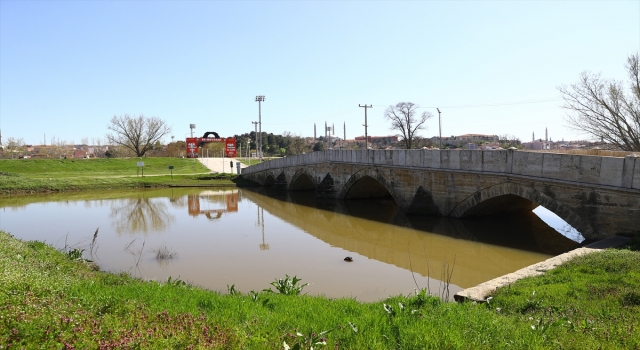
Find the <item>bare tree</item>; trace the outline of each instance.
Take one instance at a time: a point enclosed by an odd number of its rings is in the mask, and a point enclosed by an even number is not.
[[[17,138],[9,137],[6,142],[6,147],[9,152],[10,152],[11,156],[11,158],[14,158],[17,153],[19,157],[20,153],[24,151],[25,143],[23,139],[24,138]]]
[[[54,153],[55,151],[55,156],[60,158],[67,157],[71,157],[72,153],[73,146],[73,142],[68,142],[65,140],[60,140],[58,137],[53,145],[55,148]]]
[[[630,79],[630,93],[626,93],[622,82],[614,80],[609,80],[601,78],[600,74],[593,74],[589,72],[583,72],[578,83],[567,86],[563,85],[558,88],[565,102],[564,108],[568,109],[571,113],[567,115],[566,119],[570,127],[574,129],[589,135],[598,140],[603,140],[620,148],[627,151],[640,151],[640,75],[639,56],[637,54],[628,57],[626,68]]]
[[[521,148],[521,140],[517,137],[514,135],[507,134],[503,134],[498,136],[498,142],[500,143],[503,148],[511,148],[509,147]]]
[[[184,157],[184,156],[186,152],[186,142],[184,141],[174,141],[176,142],[169,143],[167,146],[167,153],[169,157]]]
[[[386,110],[384,116],[391,121],[391,130],[396,130],[400,133],[401,141],[407,150],[412,148],[416,132],[420,130],[426,129],[425,122],[434,116],[430,113],[425,111],[418,118],[416,109],[420,106],[410,102],[401,102],[393,106],[389,106]]]
[[[108,134],[107,137],[109,143],[122,146],[133,152],[136,156],[141,157],[148,151],[154,148],[155,143],[166,135],[170,133],[171,129],[164,121],[156,117],[152,117],[148,118],[141,115],[137,117],[132,117],[126,114],[123,116],[113,116],[107,129],[113,131],[113,134]]]

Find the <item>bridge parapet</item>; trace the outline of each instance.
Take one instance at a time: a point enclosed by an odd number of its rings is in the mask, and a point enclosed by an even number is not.
[[[243,175],[269,170],[305,166],[324,163],[346,163],[359,165],[448,170],[529,176],[533,177],[631,189],[640,189],[640,157],[632,154],[625,157],[596,156],[504,150],[329,150],[271,160],[242,169]]]

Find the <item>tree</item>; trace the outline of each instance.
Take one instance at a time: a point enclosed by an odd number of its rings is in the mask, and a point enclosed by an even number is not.
[[[563,85],[558,88],[565,102],[564,108],[569,110],[566,120],[571,128],[589,135],[598,140],[603,140],[627,151],[640,151],[640,76],[639,55],[628,56],[626,68],[630,81],[630,93],[625,92],[622,81],[604,79],[598,74],[594,74],[585,71],[581,74],[579,82],[570,86]]]
[[[512,147],[518,148],[522,148],[521,142],[519,138],[514,135],[507,134],[503,134],[498,137],[499,141],[498,141],[501,145],[501,147],[506,149]]]
[[[316,151],[322,151],[326,150],[326,146],[324,142],[319,141],[314,144],[313,149],[314,153]]]
[[[186,152],[186,142],[184,141],[174,141],[176,142],[169,143],[167,146],[167,153],[169,157],[184,157],[184,156]]]
[[[391,129],[400,132],[399,136],[406,149],[410,149],[412,148],[415,135],[418,130],[426,129],[425,122],[434,116],[429,112],[423,112],[419,117],[416,115],[418,106],[410,102],[401,102],[393,106],[389,106],[385,112],[384,116],[391,121]]]
[[[164,121],[156,117],[152,117],[148,118],[141,115],[137,117],[132,117],[126,114],[123,116],[113,116],[107,129],[113,131],[113,134],[108,134],[107,137],[109,143],[122,146],[131,151],[138,157],[144,156],[146,152],[154,148],[154,144],[166,135],[170,133],[171,129]]]
[[[287,140],[288,145],[286,149],[286,155],[296,155],[306,153],[311,151],[313,149],[307,143],[305,139],[300,136],[291,133],[286,131],[283,133],[283,137]]]
[[[6,142],[6,149],[10,152],[11,156],[11,158],[14,158],[17,153],[18,155],[24,151],[25,141],[21,138],[17,138],[9,137]]]

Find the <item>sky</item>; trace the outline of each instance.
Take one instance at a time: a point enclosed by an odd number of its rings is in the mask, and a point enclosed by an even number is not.
[[[262,132],[313,136],[315,122],[318,136],[324,135],[324,122],[335,126],[335,136],[351,138],[365,134],[365,110],[358,105],[373,105],[367,112],[368,135],[382,136],[397,134],[384,117],[385,109],[400,102],[413,102],[434,116],[426,122],[427,129],[418,133],[425,138],[438,135],[438,112],[440,108],[442,135],[480,134],[513,135],[524,141],[544,137],[546,128],[551,140],[574,140],[588,137],[568,127],[558,86],[575,84],[584,70],[607,78],[628,81],[624,66],[628,56],[638,53],[640,46],[640,0],[624,1],[172,1],[0,1],[0,127],[3,143],[10,137],[21,138],[28,144],[104,140],[111,117],[125,114],[161,118],[173,129],[163,142],[185,139],[190,133],[189,124],[196,124],[195,136],[212,130],[224,137],[251,132],[259,118],[257,95],[266,96],[261,106]]]

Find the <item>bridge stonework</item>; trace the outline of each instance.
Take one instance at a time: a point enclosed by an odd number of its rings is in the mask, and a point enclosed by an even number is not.
[[[541,204],[581,232],[586,239],[596,239],[616,234],[640,231],[640,158],[633,155],[622,158],[501,150],[482,151],[466,150],[330,150],[268,161],[243,169],[242,176],[263,185],[285,190],[315,190],[317,196],[324,198],[356,199],[392,196],[402,211],[419,214],[461,217],[530,210]]]

